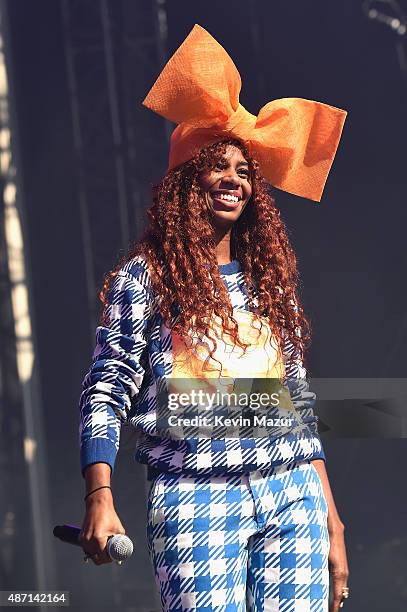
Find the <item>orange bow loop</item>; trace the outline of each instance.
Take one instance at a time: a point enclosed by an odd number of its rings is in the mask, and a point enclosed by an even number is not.
[[[216,45],[208,45],[208,32],[197,24],[167,63],[142,104],[170,120],[179,124],[184,122],[197,128],[204,128],[226,123],[239,107],[239,95],[241,88],[241,80],[240,75],[234,63],[223,47],[216,42]]]
[[[252,148],[261,164],[263,173],[273,185],[283,190],[315,200],[320,201],[325,184],[336,152],[347,113],[340,109],[315,101],[298,98],[286,98],[269,102],[259,112],[253,136]]]

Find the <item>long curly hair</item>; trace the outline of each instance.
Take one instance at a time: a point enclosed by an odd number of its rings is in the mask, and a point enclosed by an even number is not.
[[[215,249],[214,231],[205,197],[198,180],[200,174],[215,167],[225,154],[228,144],[240,148],[249,165],[252,188],[251,198],[231,230],[231,258],[239,260],[248,293],[248,306],[262,326],[261,316],[268,320],[272,333],[280,348],[284,347],[284,338],[289,338],[302,359],[310,337],[310,324],[305,315],[298,294],[298,275],[296,258],[289,241],[284,223],[269,191],[268,185],[260,173],[258,163],[250,155],[244,144],[237,140],[228,138],[203,148],[189,161],[167,172],[159,184],[153,188],[153,204],[147,211],[149,223],[141,238],[106,276],[99,296],[104,307],[101,319],[104,323],[109,290],[113,279],[124,264],[139,254],[147,261],[154,293],[160,297],[160,312],[166,325],[183,337],[193,330],[210,338],[210,321],[214,315],[220,317],[223,333],[233,338],[233,343],[246,350],[249,345],[241,341],[227,290],[219,272]],[[214,338],[214,347],[210,350],[205,366],[212,357],[217,345]],[[178,315],[174,317],[174,303],[178,308]]]

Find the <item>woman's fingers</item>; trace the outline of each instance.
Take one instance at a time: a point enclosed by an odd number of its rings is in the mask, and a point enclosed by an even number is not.
[[[112,562],[107,552],[107,546],[108,538],[117,534],[125,534],[125,530],[110,501],[106,503],[98,501],[95,497],[94,501],[89,502],[87,509],[85,518],[82,525],[82,529],[79,535],[79,541],[84,551],[92,560],[95,565],[101,565]]]
[[[343,591],[346,586],[347,588],[348,576],[349,574],[346,567],[339,568],[332,574],[333,586],[333,601],[332,605],[331,612],[338,612],[342,609],[341,604],[343,601],[343,608],[346,604],[346,600],[343,595]]]
[[[112,562],[107,552],[107,546],[108,536],[94,536],[94,540],[96,543],[96,560],[94,557],[93,560],[96,565],[100,565]]]
[[[98,536],[94,534],[92,536],[88,534],[84,534],[81,532],[79,539],[83,549],[87,556],[97,565],[101,565],[112,561],[109,556],[107,552],[107,546],[108,536]]]
[[[348,581],[349,573],[344,534],[342,533],[330,533],[330,540],[329,563],[333,589],[333,601],[329,612],[345,612],[346,600],[344,597],[344,588],[348,586]],[[340,606],[343,602],[343,607]]]
[[[105,550],[100,553],[96,553],[96,554],[92,556],[92,561],[93,561],[95,565],[101,565],[105,564],[110,563],[112,562],[111,558],[108,555],[106,550]]]

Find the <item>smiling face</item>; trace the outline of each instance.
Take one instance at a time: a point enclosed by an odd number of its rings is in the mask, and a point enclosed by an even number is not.
[[[215,229],[226,230],[240,217],[252,194],[252,189],[249,165],[242,152],[238,147],[228,144],[224,156],[219,160],[214,168],[202,172],[198,178],[198,182],[204,194],[208,206],[211,211],[212,221]]]

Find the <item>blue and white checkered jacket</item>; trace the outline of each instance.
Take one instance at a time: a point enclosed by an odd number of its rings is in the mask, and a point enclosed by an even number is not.
[[[157,400],[160,381],[173,380],[175,366],[174,353],[177,338],[163,322],[145,260],[139,255],[124,265],[114,279],[108,298],[106,326],[99,326],[96,331],[96,345],[91,366],[83,382],[83,390],[80,400],[80,457],[82,472],[92,463],[104,462],[110,465],[113,471],[120,440],[121,426],[125,424],[136,428],[135,459],[148,465],[150,470],[195,474],[222,473],[241,473],[306,459],[325,458],[313,409],[316,397],[309,389],[303,364],[294,352],[294,345],[286,338],[283,352],[285,371],[284,385],[289,389],[296,420],[284,435],[273,436],[185,437],[163,433],[157,426]],[[240,263],[236,260],[220,266],[219,270],[229,294],[235,317],[249,315],[248,300]],[[287,364],[290,355],[295,358]]]

